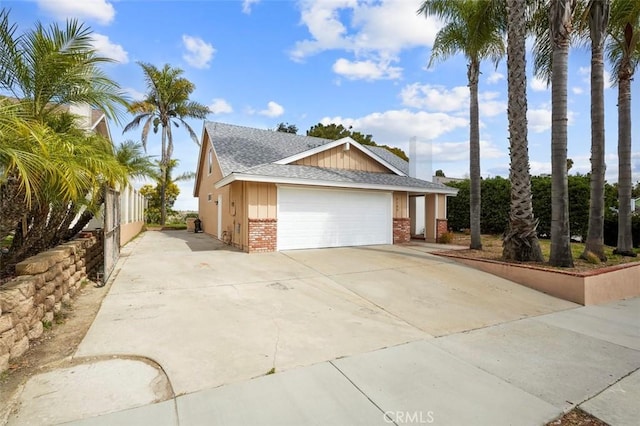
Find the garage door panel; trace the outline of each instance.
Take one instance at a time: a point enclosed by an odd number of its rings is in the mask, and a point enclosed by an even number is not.
[[[368,191],[321,190],[314,189],[288,188],[280,187],[278,195],[278,250],[379,244],[391,244],[392,219],[391,215],[392,201],[392,194]]]

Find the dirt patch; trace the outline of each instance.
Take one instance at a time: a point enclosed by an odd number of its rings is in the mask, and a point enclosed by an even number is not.
[[[608,424],[594,417],[580,409],[576,408],[557,419],[553,421],[548,423],[547,426],[609,426]]]
[[[551,266],[547,263],[538,263],[530,262],[525,264],[528,265],[550,270],[561,270],[567,272],[587,272],[618,265],[634,262],[640,262],[640,257],[627,257],[612,254],[614,247],[605,247],[605,253],[608,259],[607,262],[597,263],[591,263],[579,257],[585,246],[579,243],[572,243],[572,248],[574,263],[574,268],[563,268]],[[455,245],[466,246],[467,249],[455,250],[450,252],[453,256],[475,259],[481,259],[498,261],[502,261],[502,240],[500,236],[490,235],[482,235],[482,250],[476,250],[468,249],[470,243],[470,236],[462,233],[454,233],[451,244]],[[545,259],[549,258],[550,241],[540,239],[540,243]]]
[[[0,424],[4,424],[12,407],[14,399],[19,393],[22,387],[31,376],[45,372],[55,368],[67,366],[72,364],[71,358],[93,322],[104,298],[110,287],[110,283],[102,287],[97,287],[92,281],[86,281],[86,285],[82,286],[73,299],[71,304],[64,307],[56,317],[50,329],[46,329],[41,337],[30,342],[30,346],[26,353],[11,363],[9,369],[0,375],[0,401],[9,401],[9,404],[1,404],[0,411]]]

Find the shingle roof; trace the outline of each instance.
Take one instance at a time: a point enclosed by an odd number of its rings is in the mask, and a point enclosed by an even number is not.
[[[368,149],[404,173],[408,175],[409,173],[409,163],[400,157],[385,148],[377,146],[363,146]]]
[[[387,173],[375,173],[351,170],[323,168],[310,166],[295,165],[265,164],[244,171],[242,174],[246,175],[267,176],[276,178],[299,179],[307,179],[326,182],[334,182],[355,183],[373,185],[403,187],[416,189],[419,188],[447,192],[452,192],[452,188],[446,186],[441,184],[430,182],[419,179]]]
[[[328,139],[298,135],[281,132],[251,128],[214,122],[205,122],[205,127],[212,141],[224,176],[234,172],[240,172],[259,165],[271,163],[333,141]]]
[[[287,164],[274,164],[275,162],[332,142],[334,140],[292,134],[270,130],[265,130],[214,122],[205,122],[204,126],[214,147],[224,179],[232,175],[259,176],[286,179],[306,179],[318,182],[337,183],[370,185],[385,187],[399,187],[414,190],[420,189],[428,191],[455,193],[455,190],[444,185],[390,173],[378,173]],[[362,146],[376,156],[402,172],[408,174],[409,163],[382,147]]]

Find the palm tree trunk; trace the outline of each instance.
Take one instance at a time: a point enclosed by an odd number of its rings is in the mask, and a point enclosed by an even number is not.
[[[63,238],[65,240],[69,240],[76,236],[79,232],[83,230],[85,226],[89,223],[94,216],[94,214],[90,209],[85,209],[81,214],[78,220],[74,226],[66,231]],[[105,198],[105,190],[103,186],[99,192],[95,208],[100,208],[100,206],[104,204]]]
[[[15,230],[18,222],[28,211],[28,207],[25,201],[25,194],[21,187],[17,178],[10,176],[4,184],[0,185],[0,241],[8,236],[11,232]]]
[[[166,222],[166,176],[168,163],[167,152],[167,128],[163,123],[162,136],[162,152],[160,165],[161,179],[160,201],[161,203],[160,208],[161,214],[160,221],[160,225],[164,226]],[[171,123],[168,123],[167,126],[171,126]]]
[[[633,70],[627,58],[620,67],[618,87],[618,156],[619,160],[618,173],[618,199],[619,203],[618,212],[618,232],[617,247],[614,253],[626,256],[636,256],[633,250],[632,235],[631,210],[632,174],[631,176],[631,78],[633,74]]]
[[[551,230],[551,248],[549,261],[552,266],[573,267],[573,261],[570,244],[567,163],[567,78],[569,39],[571,31],[571,17],[575,2],[571,0],[556,0],[551,3],[550,23],[551,27],[552,45],[552,132],[552,207]]]
[[[482,250],[480,217],[481,215],[481,193],[480,170],[479,112],[478,103],[478,93],[479,61],[474,59],[468,63],[468,81],[470,93],[470,195],[470,221],[471,239],[470,248]]]
[[[25,259],[49,248],[46,244],[45,235],[48,223],[48,218],[51,211],[49,204],[35,203],[28,214],[26,235],[20,224],[16,232],[12,244],[6,257],[5,272],[13,273],[16,264]]]
[[[609,0],[590,3],[589,19],[591,42],[591,163],[590,190],[590,203],[588,233],[582,258],[588,259],[589,253],[596,255],[601,261],[607,261],[604,252],[604,216],[605,152],[604,99],[604,73],[603,46],[606,33],[609,10]]]
[[[536,232],[537,222],[533,214],[529,165],[527,130],[526,63],[525,30],[525,20],[526,0],[507,0],[508,16],[507,62],[508,74],[508,110],[510,149],[510,170],[511,194],[509,228],[503,242],[503,258],[506,260],[542,262],[543,258]]]

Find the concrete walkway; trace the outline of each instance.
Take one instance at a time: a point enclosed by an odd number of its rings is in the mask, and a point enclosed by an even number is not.
[[[640,298],[599,306],[581,307],[429,254],[430,246],[376,246],[248,255],[232,250],[205,235],[174,232],[148,232],[125,247],[111,288],[96,319],[74,357],[78,365],[33,377],[26,385],[10,425],[75,423],[92,425],[131,424],[248,424],[502,424],[535,425],[545,423],[577,405],[613,425],[637,424],[640,383]]]

